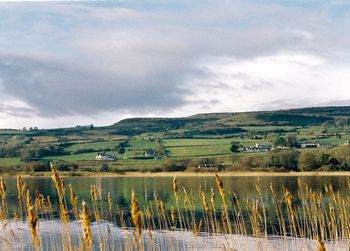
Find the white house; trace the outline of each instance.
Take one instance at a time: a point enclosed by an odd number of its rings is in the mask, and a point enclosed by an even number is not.
[[[257,144],[254,146],[250,146],[243,148],[243,151],[248,152],[262,152],[267,151],[265,152],[272,150],[272,147],[267,145]]]
[[[111,155],[104,152],[100,152],[102,153],[98,153],[96,156],[96,160],[102,160],[113,161],[117,158],[116,157],[115,155]]]
[[[156,151],[152,149],[147,149],[144,153],[144,157],[152,157],[152,158],[156,156]]]
[[[301,146],[301,148],[314,148],[318,147],[318,145],[314,143],[303,143],[299,146]]]

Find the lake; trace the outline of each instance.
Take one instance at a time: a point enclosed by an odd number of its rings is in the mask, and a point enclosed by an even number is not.
[[[141,207],[148,205],[150,200],[154,200],[153,196],[156,192],[167,208],[174,205],[174,197],[172,189],[172,185],[173,177],[79,177],[63,177],[66,184],[72,184],[80,200],[83,199],[90,202],[90,190],[91,184],[101,188],[103,195],[106,200],[108,192],[111,193],[114,204],[119,209],[129,210],[131,202],[131,192],[133,189],[138,196],[138,200]],[[332,184],[334,192],[347,193],[349,189],[347,182],[350,176],[304,176],[300,177],[296,176],[261,176],[260,180],[264,201],[272,203],[271,198],[270,184],[272,183],[278,195],[283,194],[282,186],[286,187],[293,196],[297,197],[298,183],[298,179],[304,184],[306,184],[317,193],[324,192],[324,184]],[[222,177],[225,188],[227,192],[232,191],[240,198],[251,197],[249,198],[259,197],[256,188],[258,177],[244,176],[242,177]],[[203,190],[209,195],[212,187],[218,192],[214,174],[210,176],[177,177],[177,181],[179,190],[183,187],[189,192],[192,190],[197,196],[199,189]],[[24,179],[29,186],[32,195],[34,196],[37,191],[46,196],[50,196],[52,202],[57,202],[57,192],[51,177],[26,177]],[[7,186],[7,201],[10,211],[14,212],[17,207],[17,196],[16,177],[6,177],[5,179]]]
[[[102,215],[103,221],[96,226],[95,217],[92,217],[92,232],[103,231],[110,233],[112,228],[116,235],[120,235],[121,214],[125,217],[126,227],[133,227],[130,214],[131,194],[132,189],[137,196],[140,209],[145,211],[149,209],[154,210],[157,206],[154,202],[154,194],[157,194],[167,215],[163,223],[161,213],[154,213],[154,219],[150,220],[148,227],[153,225],[154,238],[162,239],[167,238],[170,230],[177,231],[177,236],[182,236],[176,243],[184,241],[177,249],[188,250],[187,243],[192,243],[193,239],[185,240],[188,236],[183,234],[182,230],[190,229],[179,224],[179,218],[190,223],[186,226],[190,226],[195,221],[194,229],[199,229],[193,238],[204,238],[200,243],[209,239],[203,237],[202,229],[210,229],[203,234],[208,236],[211,227],[209,221],[211,215],[204,210],[200,191],[204,192],[210,202],[211,188],[216,191],[216,212],[215,216],[219,222],[223,216],[223,209],[218,188],[214,175],[209,176],[177,177],[177,184],[180,203],[176,203],[172,187],[173,177],[64,177],[65,185],[72,184],[78,199],[78,207],[80,208],[81,200],[85,200],[92,210],[92,202],[90,194],[91,185],[95,185],[101,192],[101,201],[94,206]],[[254,219],[254,205],[260,206],[258,216],[266,215],[266,219],[257,219],[256,222],[267,222],[266,232],[270,238],[282,234],[279,230],[281,223],[279,217],[283,217],[283,221],[289,222],[286,226],[290,228],[291,217],[287,209],[288,204],[283,202],[286,188],[293,198],[296,206],[303,206],[303,201],[298,200],[299,184],[306,184],[308,191],[312,191],[316,194],[325,193],[325,185],[331,184],[334,194],[347,195],[349,190],[348,182],[349,176],[264,176],[259,178],[260,195],[256,188],[258,177],[239,177],[222,177],[229,207],[232,212],[235,210],[237,201],[241,202],[243,224],[239,222],[237,215],[231,217],[232,225],[242,225],[251,226]],[[46,214],[38,212],[38,216],[41,224],[42,237],[45,241],[45,232],[49,226],[50,231],[54,229],[60,229],[58,196],[54,183],[50,177],[25,177],[24,181],[28,184],[33,200],[38,192],[50,197],[53,207],[48,218]],[[15,219],[14,214],[19,212],[16,177],[6,177],[8,217],[11,223],[16,225],[18,229],[24,229],[27,225],[25,218],[21,220]],[[273,183],[275,192],[281,203],[281,216],[276,213],[274,202],[270,187]],[[246,229],[232,232],[243,232],[248,236],[258,238],[261,233],[254,231],[254,227],[247,227]],[[177,215],[177,222],[171,229],[171,207],[181,211],[181,216]],[[73,212],[69,210],[71,229],[80,229],[79,223],[74,219]],[[210,244],[223,242],[228,237],[223,237],[225,224],[223,224],[220,236],[213,240]],[[289,238],[285,237],[284,242],[279,241],[275,246],[283,246],[290,250]],[[112,210],[108,213],[108,193],[110,193],[113,203]],[[328,210],[329,198],[325,197],[324,209]],[[67,189],[67,208],[71,208],[69,201],[69,189]],[[333,238],[327,233],[322,236],[329,240]],[[310,237],[305,233],[305,241],[310,242]],[[171,249],[169,244],[163,244],[165,249]],[[185,202],[185,193],[187,193],[189,202]],[[80,239],[72,234],[76,242]],[[242,238],[241,233],[234,238]],[[301,226],[307,225],[304,223],[297,223]],[[53,236],[52,231],[46,236]],[[290,229],[290,236],[294,236]],[[303,185],[301,190],[307,188]],[[257,227],[263,229],[262,225]]]

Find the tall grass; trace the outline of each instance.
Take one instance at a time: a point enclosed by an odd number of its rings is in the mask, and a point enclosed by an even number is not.
[[[255,250],[265,250],[271,240],[271,235],[279,240],[285,250],[309,250],[310,246],[306,245],[298,246],[298,240],[308,240],[314,245],[313,250],[327,250],[327,243],[344,247],[350,238],[350,195],[335,193],[331,185],[325,185],[323,193],[316,193],[306,184],[298,183],[298,193],[295,197],[284,187],[282,196],[278,196],[273,185],[270,185],[270,197],[263,197],[260,179],[257,180],[256,187],[259,197],[255,198],[248,196],[240,199],[233,191],[226,191],[223,181],[219,175],[215,175],[216,187],[212,187],[209,193],[199,188],[198,192],[184,188],[180,189],[176,177],[168,188],[173,190],[175,204],[167,209],[159,195],[155,193],[152,200],[141,209],[136,194],[131,190],[131,200],[130,211],[116,210],[116,202],[109,191],[102,191],[100,187],[92,184],[90,192],[90,198],[79,198],[71,184],[66,185],[63,178],[52,165],[52,179],[58,194],[57,205],[61,229],[60,236],[49,231],[49,235],[43,235],[43,231],[40,227],[40,222],[51,221],[55,219],[53,207],[51,199],[38,191],[33,199],[25,181],[19,176],[17,180],[18,205],[14,219],[10,216],[7,207],[7,191],[4,179],[0,179],[0,218],[3,230],[2,235],[1,250],[15,249],[21,241],[20,249],[38,250],[174,250],[191,248],[196,249],[202,247],[198,240],[204,237],[213,239],[215,249],[242,250],[245,244],[239,243],[237,236],[256,241]],[[18,221],[22,219],[27,223],[30,234],[30,242],[24,237],[26,233],[13,231],[11,225],[13,220]],[[192,242],[189,247],[185,239],[176,241],[175,234],[184,233],[192,236]],[[171,234],[161,241],[154,236],[160,232]],[[277,219],[277,224],[269,221],[268,215],[275,215]],[[266,208],[266,199],[272,200],[273,208]],[[117,237],[115,233],[116,228],[122,230]],[[79,224],[80,228],[73,228],[72,223]],[[196,206],[198,201],[201,205],[201,210]],[[87,199],[91,199],[91,204],[86,203]]]

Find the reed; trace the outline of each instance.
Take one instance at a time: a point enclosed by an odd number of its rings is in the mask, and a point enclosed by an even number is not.
[[[82,209],[80,215],[80,216],[82,223],[82,227],[84,236],[85,244],[86,247],[89,248],[92,246],[92,242],[91,227],[91,220],[89,212],[88,207],[85,201],[83,199],[82,204]]]
[[[269,243],[269,236],[273,235],[284,243],[280,250],[311,250],[325,251],[331,242],[332,247],[348,248],[350,236],[350,195],[336,193],[331,185],[326,185],[323,192],[317,193],[308,186],[299,182],[297,194],[293,194],[285,187],[275,188],[271,182],[269,189],[263,191],[262,184],[257,179],[255,196],[238,197],[234,191],[226,191],[222,178],[215,173],[216,188],[211,188],[206,191],[201,188],[197,192],[179,185],[177,178],[172,179],[172,190],[173,196],[163,198],[157,192],[141,209],[136,192],[132,189],[130,201],[130,210],[125,211],[118,208],[117,200],[113,200],[111,191],[104,192],[101,188],[96,185],[91,186],[89,198],[80,198],[71,184],[65,185],[62,177],[53,165],[52,167],[52,178],[58,197],[53,201],[41,191],[37,191],[34,197],[22,177],[17,177],[17,192],[18,206],[23,218],[27,220],[28,232],[31,238],[33,250],[155,250],[169,249],[171,250],[198,249],[202,243],[197,242],[197,237],[204,236],[214,239],[215,249],[237,250],[238,241],[232,236],[252,237],[256,239],[256,250],[267,250],[264,245]],[[62,233],[60,237],[51,232],[43,244],[43,236],[39,227],[39,221],[52,220],[58,211],[62,228]],[[0,177],[0,189],[2,222],[5,230],[11,220],[7,210],[7,188],[5,180]],[[173,237],[180,232],[194,237],[193,241],[186,247]],[[78,240],[73,241],[72,232],[70,226],[79,220]],[[1,236],[7,248],[0,247],[1,250],[8,250],[14,244],[9,236]],[[158,231],[169,233],[168,240],[159,240],[156,236]],[[296,240],[310,240],[313,245],[298,246]],[[27,240],[14,234],[13,240]],[[270,221],[273,215],[276,222]],[[123,230],[116,234],[115,229]],[[65,193],[68,187],[70,192]],[[27,243],[22,243],[23,248]]]

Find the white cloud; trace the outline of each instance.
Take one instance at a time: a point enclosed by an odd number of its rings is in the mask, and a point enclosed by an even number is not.
[[[348,22],[340,18],[335,19],[327,4],[305,8],[301,5],[254,4],[243,1],[225,1],[220,4],[211,1],[189,5],[180,5],[172,8],[163,3],[156,8],[148,8],[136,2],[119,7],[116,3],[101,4],[97,3],[29,3],[0,4],[0,88],[7,101],[1,103],[0,127],[21,127],[29,123],[37,123],[41,127],[54,127],[81,124],[111,124],[126,116],[148,115],[153,116],[182,116],[199,112],[255,110],[331,103],[340,100],[348,101],[349,57],[350,35],[343,31],[350,28]],[[25,119],[20,118],[19,114],[26,115]]]
[[[316,55],[306,53],[300,54],[284,52],[275,55],[258,57],[253,59],[243,60],[224,58],[216,58],[201,66],[211,73],[212,78],[196,79],[189,84],[188,89],[195,90],[192,95],[188,95],[187,99],[195,103],[196,100],[207,100],[209,104],[201,109],[201,105],[195,104],[189,106],[195,106],[188,110],[198,110],[205,112],[255,110],[297,107],[302,107],[329,103],[335,100],[345,100],[349,99],[350,87],[347,80],[350,79],[350,69],[348,64],[338,64]],[[215,99],[220,101],[211,107],[209,101]],[[225,88],[222,87],[222,83],[225,83]]]

